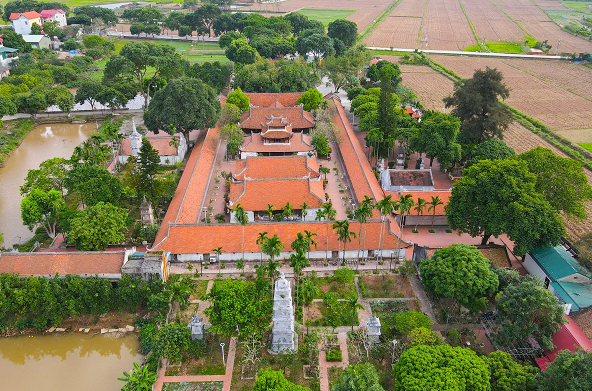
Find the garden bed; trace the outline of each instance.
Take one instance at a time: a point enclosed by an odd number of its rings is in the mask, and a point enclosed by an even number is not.
[[[222,391],[223,387],[223,382],[181,382],[179,383],[164,383],[162,390],[165,391]]]
[[[204,348],[198,349],[190,349],[190,353],[188,353],[181,363],[171,364],[167,367],[166,376],[193,375],[191,376],[206,375],[225,375],[225,366],[222,361],[222,351],[219,343],[225,343],[225,358],[227,358],[230,344],[230,338],[217,335],[209,335],[206,339],[207,341]],[[198,344],[195,340],[192,344]]]
[[[318,287],[320,292],[315,298],[320,299],[324,298],[326,293],[332,293],[336,294],[338,298],[346,298],[356,291],[354,280],[354,273],[352,269],[342,268],[335,271],[336,275],[324,277],[312,277],[313,283]]]
[[[360,276],[359,279],[360,290],[364,298],[414,298],[415,295],[408,278],[400,275],[387,275],[376,276]]]
[[[316,302],[311,304],[309,311],[305,311],[307,319],[311,319],[313,323],[313,326],[318,326],[333,327],[333,325],[329,324],[327,306],[321,302]],[[347,302],[343,301],[338,301],[336,311],[336,322],[335,327],[344,326],[351,326],[352,322],[351,312],[347,307]],[[359,322],[357,312],[354,321],[354,326],[358,326]]]

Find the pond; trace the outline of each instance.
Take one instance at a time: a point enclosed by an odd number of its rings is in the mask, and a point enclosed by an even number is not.
[[[91,133],[96,130],[96,123],[86,123],[84,124],[54,124],[38,125],[25,136],[22,143],[4,162],[4,167],[0,168],[0,230],[4,235],[4,247],[10,247],[14,244],[23,243],[33,236],[32,232],[22,223],[20,209],[21,198],[19,189],[23,184],[29,170],[38,168],[41,162],[55,157],[70,158],[74,148],[86,140]]]
[[[116,379],[123,376],[123,371],[128,372],[133,366],[133,362],[141,363],[142,357],[138,352],[139,344],[136,334],[119,335],[115,334],[91,335],[80,333],[66,333],[49,335],[0,338],[0,378],[2,382],[1,389],[15,391],[46,390],[75,391],[119,391],[124,383]]]

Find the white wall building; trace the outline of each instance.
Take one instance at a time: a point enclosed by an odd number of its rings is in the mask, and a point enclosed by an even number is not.
[[[51,10],[42,10],[40,14],[43,23],[52,22],[57,22],[59,23],[59,27],[63,27],[67,25],[66,16],[65,12],[63,10],[59,9],[57,10],[53,9]]]
[[[36,22],[40,27],[42,24],[41,15],[35,11],[30,11],[23,13],[12,13],[9,18],[12,24],[14,31],[19,34],[24,35],[29,35],[31,32],[31,25]]]

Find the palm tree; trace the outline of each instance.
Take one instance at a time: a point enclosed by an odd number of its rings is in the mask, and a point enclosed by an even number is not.
[[[122,389],[125,390],[143,391],[147,391],[151,390],[156,381],[157,376],[157,372],[150,372],[147,366],[140,367],[138,363],[134,362],[133,365],[133,369],[128,373],[124,371],[123,373],[123,377],[117,379],[126,383]]]
[[[379,248],[380,258],[382,258],[382,247],[384,244],[384,238],[386,231],[384,225],[387,218],[393,211],[397,209],[397,205],[396,201],[392,201],[392,195],[389,195],[384,198],[376,203],[376,208],[380,211],[381,215],[381,228],[379,238]]]
[[[415,203],[411,194],[407,194],[405,195],[401,195],[398,203],[400,214],[399,230],[399,234],[397,240],[397,259],[399,259],[399,250],[401,239],[404,222],[405,215],[410,213],[411,210]],[[392,256],[391,259],[391,263],[389,267],[392,270]]]
[[[331,200],[329,203],[324,204],[323,203],[321,207],[322,213],[323,218],[325,218],[327,222],[327,230],[326,243],[325,264],[327,260],[327,255],[329,248],[329,221],[334,219],[336,215],[336,211],[333,207]]]
[[[346,299],[347,306],[352,313],[352,322],[351,326],[353,332],[354,323],[357,312],[358,309],[365,310],[365,309],[362,305],[358,303],[358,299],[359,299],[356,293],[351,293],[353,294]]]
[[[267,204],[267,211],[269,215],[270,220],[272,220],[273,216],[274,206],[270,204]]]
[[[300,205],[302,216],[302,217],[303,222],[306,218],[307,214],[307,210],[309,206],[305,201],[304,203]]]
[[[284,245],[279,239],[277,235],[272,236],[274,237],[269,238],[263,243],[262,248],[264,253],[270,256],[268,263],[268,275],[272,281],[272,290],[274,283],[274,278],[280,263],[274,262],[274,258],[280,255],[281,251],[284,247]]]
[[[368,217],[372,217],[372,210],[376,208],[376,206],[374,202],[374,199],[365,195],[363,200],[359,203],[369,210],[369,213]],[[367,224],[367,220],[364,225],[364,235],[363,248],[362,246],[363,252],[365,249]]]
[[[316,286],[311,278],[304,278],[302,286],[303,296],[303,300],[306,305],[308,310],[314,298],[320,294],[320,289]]]
[[[285,218],[293,215],[294,206],[290,204],[289,200],[282,208],[284,217]]]
[[[338,235],[338,241],[344,243],[343,258],[343,262],[345,262],[345,256],[346,244],[352,240],[352,237],[356,239],[356,233],[352,231],[349,231],[349,224],[350,224],[348,220],[344,220],[342,221],[338,221],[334,222],[332,226],[336,231]]]
[[[443,203],[439,196],[433,197],[435,196],[431,196],[431,201],[427,201],[428,206],[429,204],[428,211],[433,211],[432,225],[431,226],[432,232],[433,230],[435,217],[436,211],[437,206],[444,204]]]
[[[362,225],[367,223],[367,218],[370,217],[372,213],[370,209],[363,202],[354,210],[354,218],[358,221],[360,226],[358,236],[358,255],[357,257],[359,261],[360,255],[361,244],[362,232]]]
[[[262,246],[268,238],[267,236],[268,232],[266,231],[259,233],[256,242],[260,247],[261,255],[261,259],[260,266],[262,266],[263,254]]]
[[[180,310],[186,306],[189,302],[189,298],[193,290],[189,284],[183,283],[177,279],[168,285],[168,290],[169,298],[171,302],[176,302],[179,307],[177,314],[180,320]]]
[[[248,216],[241,205],[242,204],[237,204],[235,208],[235,220],[242,225],[242,257],[244,260],[244,228],[245,226],[248,222]]]
[[[217,259],[219,266],[219,273],[221,273],[221,267],[220,256],[222,252],[222,247],[218,247],[211,250],[212,252],[217,254],[218,255],[218,259]]]
[[[296,305],[298,308],[298,295],[299,279],[300,273],[303,268],[310,266],[310,264],[306,258],[303,251],[297,251],[297,254],[290,254],[290,266],[293,267],[296,286]]]
[[[427,206],[427,201],[422,198],[418,198],[415,206],[414,209],[418,214],[419,215],[423,215],[424,211]],[[418,219],[416,222],[416,225],[414,231],[417,232]]]
[[[306,230],[304,230],[305,237],[307,244],[307,258],[309,258],[308,250],[309,252],[311,249],[311,245],[314,245],[315,249],[317,248],[317,243],[315,239],[312,238],[315,236],[317,236],[317,234],[313,232]]]
[[[327,174],[331,173],[330,172],[330,169],[327,167],[323,167],[325,166],[322,167],[321,166],[319,170],[321,174],[324,174],[324,180],[327,180]]]

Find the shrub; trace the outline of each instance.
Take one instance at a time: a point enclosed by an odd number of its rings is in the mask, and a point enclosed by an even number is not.
[[[403,334],[407,334],[414,329],[420,327],[431,329],[432,323],[429,317],[423,313],[418,311],[405,311],[396,314],[394,324],[396,328],[399,332]]]
[[[355,274],[353,270],[345,267],[346,268],[340,268],[334,271],[334,277],[337,281],[347,283],[353,283]]]
[[[342,360],[342,351],[339,349],[335,350],[331,349],[326,352],[326,361],[331,362],[341,362]]]
[[[450,329],[452,330],[448,330],[446,334],[449,344],[453,346],[457,346],[460,345],[461,341],[460,333],[458,329]]]

